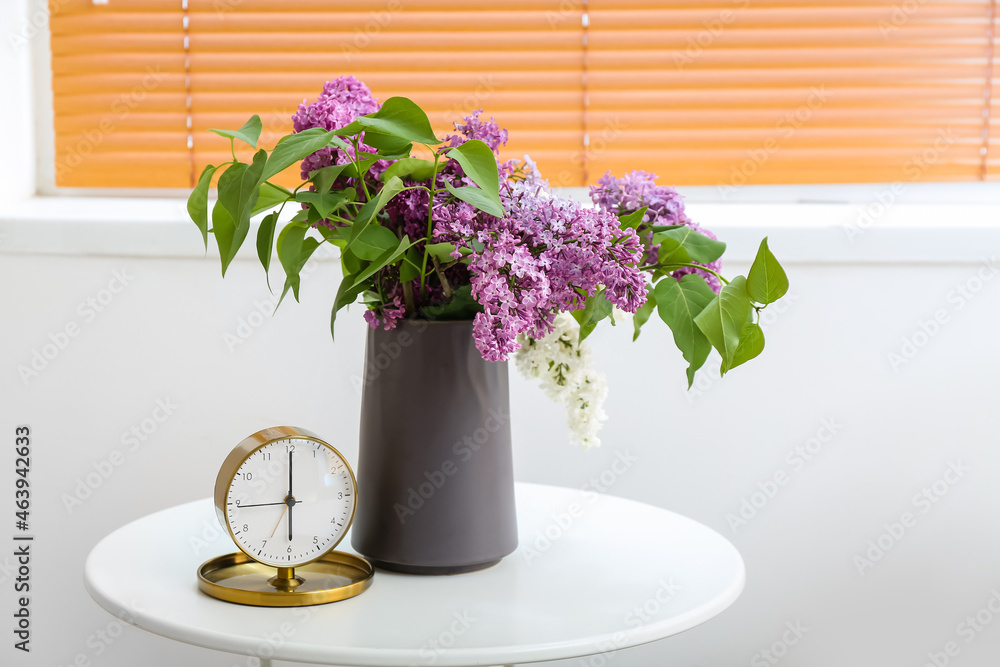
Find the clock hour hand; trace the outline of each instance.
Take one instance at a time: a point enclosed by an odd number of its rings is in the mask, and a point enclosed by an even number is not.
[[[248,505],[238,504],[237,507],[242,509],[243,508],[253,507],[285,505],[288,504],[284,501],[281,502],[271,503],[250,504]]]
[[[288,494],[286,500],[288,507],[288,539],[290,543],[293,537],[292,532],[292,511],[296,502],[293,496],[293,463],[292,452],[289,451],[288,456],[289,460],[288,463],[289,475]]]

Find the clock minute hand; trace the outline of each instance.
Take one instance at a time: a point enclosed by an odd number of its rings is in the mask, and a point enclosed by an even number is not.
[[[271,503],[251,504],[245,505],[241,504],[237,506],[240,508],[256,507],[265,506],[269,506],[286,505],[286,502],[282,501],[282,502]]]
[[[289,476],[288,495],[286,499],[286,502],[288,506],[288,539],[290,543],[293,537],[292,532],[292,512],[294,505],[296,502],[293,497],[293,462],[292,453],[290,450],[288,454],[289,460],[288,464],[289,472]]]

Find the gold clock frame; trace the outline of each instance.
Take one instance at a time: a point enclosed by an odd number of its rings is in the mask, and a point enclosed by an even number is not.
[[[253,560],[259,562],[252,554],[246,551],[236,538],[226,516],[226,506],[228,490],[239,469],[248,458],[260,448],[281,440],[295,438],[316,441],[330,449],[345,463],[351,478],[355,496],[352,512],[344,531],[340,538],[329,547],[311,560],[298,563],[294,567],[300,567],[320,559],[335,548],[343,539],[353,522],[359,500],[356,477],[352,468],[339,450],[308,429],[290,426],[278,426],[261,430],[245,438],[233,449],[223,462],[215,484],[214,499],[218,519],[225,527],[230,537],[241,551]],[[283,566],[264,564],[270,567],[280,568]]]
[[[214,502],[218,519],[240,551],[210,559],[198,568],[199,589],[210,596],[230,602],[249,605],[279,607],[302,606],[328,603],[356,596],[371,586],[374,570],[372,565],[363,557],[334,550],[344,538],[353,522],[359,501],[356,476],[346,458],[338,449],[308,429],[290,426],[279,426],[263,429],[243,439],[226,457],[217,476],[214,492]],[[300,439],[320,443],[336,454],[346,466],[351,478],[354,495],[352,512],[342,535],[331,545],[312,559],[289,566],[273,565],[260,561],[245,549],[233,533],[226,511],[229,489],[240,467],[258,450],[275,442],[289,439]],[[308,580],[296,575],[296,567],[307,574]],[[277,570],[276,576],[268,576]]]

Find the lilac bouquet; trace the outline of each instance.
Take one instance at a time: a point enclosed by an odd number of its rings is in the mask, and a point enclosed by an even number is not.
[[[210,231],[216,236],[224,273],[248,234],[252,215],[263,213],[256,240],[258,256],[267,273],[275,250],[286,275],[281,299],[291,290],[297,301],[301,269],[318,247],[327,242],[340,247],[343,276],[332,308],[331,331],[339,310],[361,298],[369,326],[392,329],[403,319],[472,320],[475,344],[485,360],[502,361],[516,353],[515,363],[527,374],[541,379],[549,394],[568,405],[575,438],[584,445],[596,445],[606,387],[602,376],[588,367],[589,352],[583,342],[601,320],[632,318],[635,338],[654,312],[666,323],[687,363],[689,384],[714,347],[722,358],[723,373],[760,354],[764,343],[756,313],[788,291],[787,277],[763,240],[749,275],[727,280],[718,273],[725,245],[686,216],[682,198],[673,188],[656,184],[654,175],[636,170],[616,180],[609,172],[591,187],[592,206],[554,194],[531,160],[499,160],[508,132],[475,111],[442,140],[436,137],[425,113],[409,99],[395,96],[380,104],[365,85],[349,75],[328,82],[315,102],[303,102],[293,118],[295,132],[282,138],[272,151],[257,150],[250,164],[234,160],[206,168],[188,201],[188,210],[206,242]],[[256,115],[238,131],[212,130],[256,147],[262,126]],[[269,179],[300,161],[302,183],[291,191]],[[218,170],[218,201],[212,209],[209,231],[208,189]],[[275,237],[279,217],[290,202],[296,211]],[[432,159],[413,157],[413,145],[424,145]]]

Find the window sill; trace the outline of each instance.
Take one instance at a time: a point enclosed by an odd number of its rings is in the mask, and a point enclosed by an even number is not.
[[[761,237],[771,235],[771,246],[783,262],[851,263],[903,263],[917,262],[982,263],[988,249],[1000,248],[1000,204],[899,204],[885,208],[878,205],[799,203],[691,203],[687,206],[689,215],[729,244],[727,259],[740,262],[752,261]],[[200,258],[206,256],[203,245],[187,214],[183,198],[35,197],[12,206],[0,215],[0,253]],[[247,243],[240,257],[254,257],[253,243]]]

